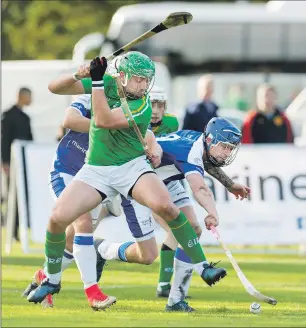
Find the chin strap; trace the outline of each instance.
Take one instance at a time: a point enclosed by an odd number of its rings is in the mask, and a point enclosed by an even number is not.
[[[204,161],[210,163],[217,167],[223,166],[222,165],[222,163],[219,163],[213,156],[209,155],[209,153],[207,145],[205,141],[205,136],[203,139],[204,148],[206,153],[207,161]]]
[[[154,128],[160,126],[162,122],[162,120],[159,121],[154,123],[151,122],[150,124],[152,128]]]

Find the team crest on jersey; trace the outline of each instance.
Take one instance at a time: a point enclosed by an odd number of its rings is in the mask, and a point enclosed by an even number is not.
[[[283,118],[280,116],[275,116],[275,119],[274,117],[273,121],[276,126],[282,126],[283,124]]]

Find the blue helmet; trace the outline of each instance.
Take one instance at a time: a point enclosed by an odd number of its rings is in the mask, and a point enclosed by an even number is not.
[[[204,132],[204,136],[203,140],[205,149],[209,160],[212,164],[219,167],[222,166],[226,166],[233,162],[237,154],[241,141],[242,134],[240,130],[232,123],[228,120],[224,118],[219,117],[215,117],[210,120],[207,125]],[[230,152],[228,156],[225,159],[223,158],[218,159],[216,156],[211,156],[210,151],[212,146],[216,146],[221,142],[224,146],[229,148]]]

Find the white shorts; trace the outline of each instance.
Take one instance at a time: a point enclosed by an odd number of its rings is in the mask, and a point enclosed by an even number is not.
[[[81,181],[91,186],[107,197],[102,201],[106,203],[112,200],[116,195],[121,194],[127,199],[131,199],[129,193],[136,182],[142,175],[148,172],[154,172],[150,165],[146,159],[146,156],[141,156],[120,166],[97,166],[86,164],[85,163],[73,179]]]
[[[55,170],[50,172],[49,177],[49,186],[51,194],[54,200],[55,200],[59,197],[61,193],[65,188],[72,180],[75,177],[69,174],[65,173],[63,173]],[[102,204],[100,204],[90,212],[92,217],[93,223],[95,223],[96,222],[98,218],[102,208]]]
[[[150,239],[154,236],[154,220],[152,220],[152,213],[150,209],[140,204],[133,199],[129,200],[122,196],[121,195],[122,200],[121,204],[123,208],[130,231],[134,238],[138,241],[142,241]],[[170,194],[172,200],[177,207],[180,208],[187,206],[192,206],[191,201],[188,195],[180,181],[173,181],[167,184],[167,188]]]

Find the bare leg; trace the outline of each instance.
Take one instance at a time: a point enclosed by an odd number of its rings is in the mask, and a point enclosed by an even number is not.
[[[151,238],[151,239],[139,242],[137,242],[133,244],[127,248],[125,253],[127,261],[132,263],[147,264],[147,265],[152,264],[157,257],[158,255],[158,250],[155,238]]]

